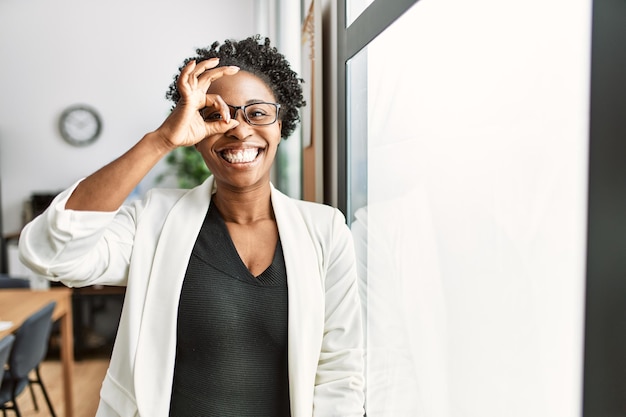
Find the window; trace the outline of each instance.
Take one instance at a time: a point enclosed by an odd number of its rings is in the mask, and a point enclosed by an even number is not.
[[[345,163],[340,200],[354,234],[366,323],[367,417],[426,416],[499,417],[505,415],[543,417],[580,415],[584,308],[589,101],[589,1],[567,2],[567,19],[560,4],[516,4],[494,0],[449,0],[406,2],[392,13],[390,2],[376,0],[343,30],[345,49],[340,52],[340,91],[345,91],[343,125],[345,141],[340,148],[340,161]],[[558,20],[559,33],[552,29]]]

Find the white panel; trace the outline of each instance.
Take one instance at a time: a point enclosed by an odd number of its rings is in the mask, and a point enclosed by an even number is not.
[[[357,210],[353,226],[367,298],[368,384],[368,417],[428,416],[447,417],[578,417],[581,412],[582,361],[589,87],[590,1],[536,0],[520,3],[491,0],[423,0],[367,47],[367,90],[368,112],[350,113],[350,118],[367,117],[367,206]]]

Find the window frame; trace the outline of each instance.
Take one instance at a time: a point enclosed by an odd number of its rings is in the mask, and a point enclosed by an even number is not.
[[[337,102],[337,112],[338,116],[337,123],[337,184],[338,208],[349,218],[350,209],[349,204],[349,144],[347,138],[347,68],[348,61],[352,58],[417,2],[419,0],[396,0],[392,2],[383,0],[375,0],[347,27],[347,21],[346,6],[347,0],[338,0],[337,5],[337,89],[338,93]]]

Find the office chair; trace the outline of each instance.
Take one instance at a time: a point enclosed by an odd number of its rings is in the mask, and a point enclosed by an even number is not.
[[[7,289],[14,288],[30,288],[30,282],[28,279],[12,277],[8,275],[0,273],[0,289],[7,288]]]
[[[37,411],[38,407],[31,384],[36,384],[40,386],[52,417],[56,417],[53,407],[40,375],[39,367],[46,355],[48,347],[50,333],[52,325],[52,315],[56,302],[51,302],[25,320],[15,333],[15,337],[8,361],[8,367],[0,386],[0,407],[6,415],[6,410],[13,410],[17,417],[21,417],[16,399],[28,385]],[[36,378],[30,379],[31,371],[35,371]]]
[[[0,385],[5,371],[5,367],[7,363],[15,337],[11,333],[0,340]],[[6,416],[6,412],[3,408],[3,416],[7,417]]]
[[[15,339],[14,335],[10,334],[0,339],[0,382],[2,381],[5,370],[5,365],[7,364],[10,353]]]

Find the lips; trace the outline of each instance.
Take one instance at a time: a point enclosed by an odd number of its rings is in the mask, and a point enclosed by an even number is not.
[[[221,157],[228,162],[233,164],[238,163],[246,163],[251,162],[255,160],[259,153],[259,148],[247,148],[243,149],[227,149],[220,152]]]

